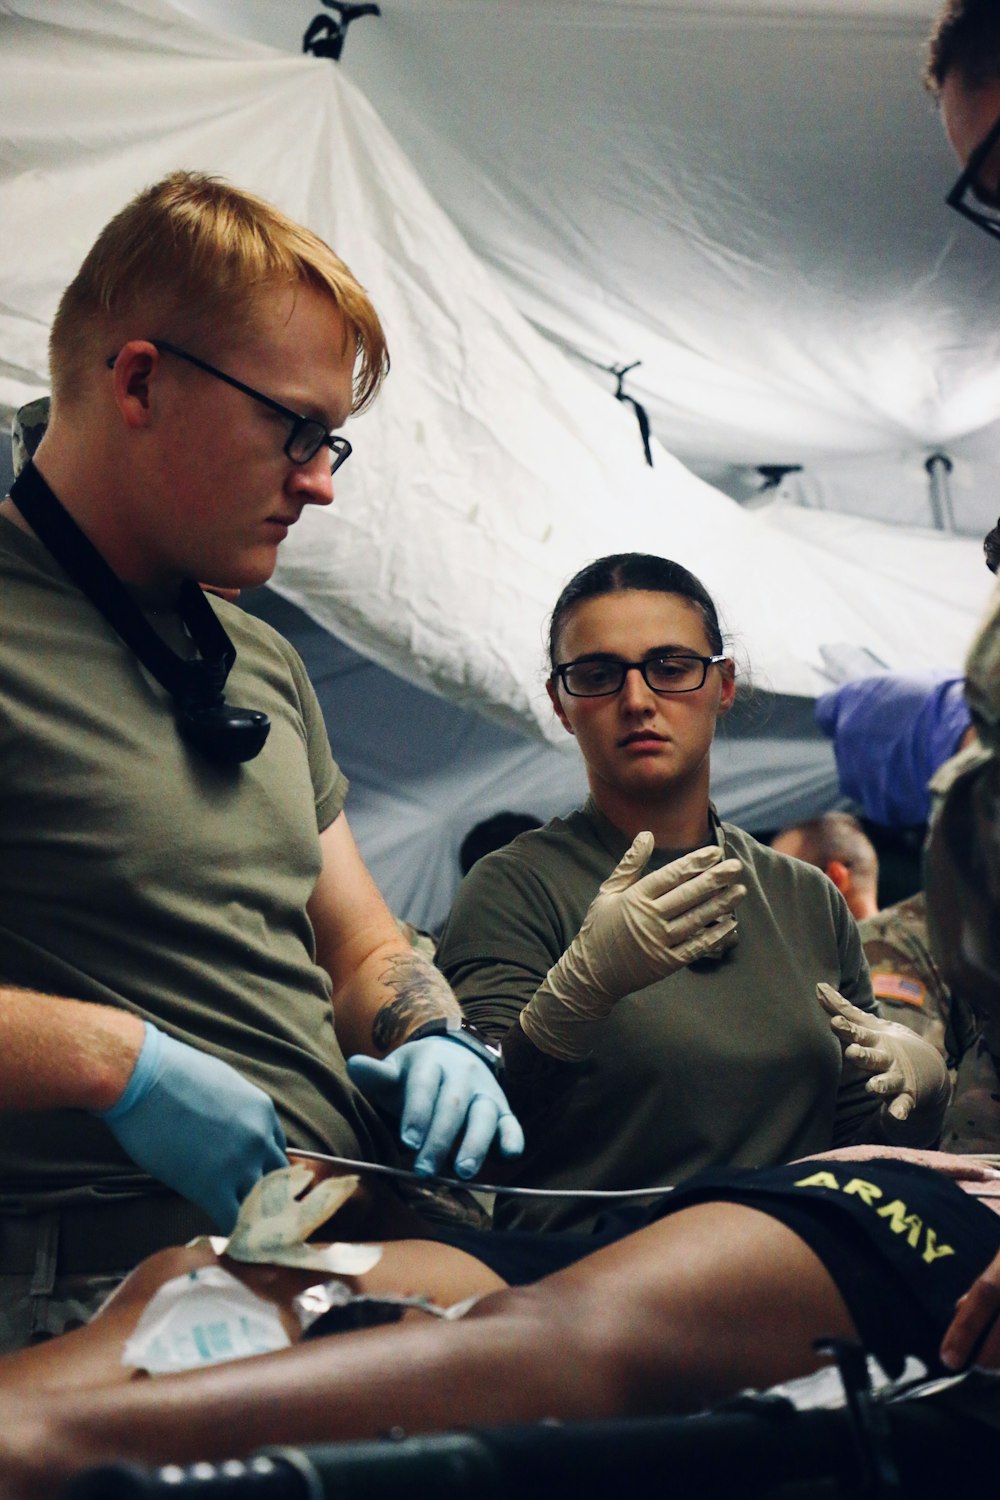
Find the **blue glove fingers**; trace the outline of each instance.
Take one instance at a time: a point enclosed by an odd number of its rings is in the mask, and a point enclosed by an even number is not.
[[[352,1055],[347,1061],[347,1069],[352,1082],[376,1106],[391,1112],[395,1112],[400,1089],[400,1059],[398,1051],[381,1060],[361,1054]]]
[[[523,1130],[517,1117],[512,1112],[501,1113],[498,1125],[498,1144],[501,1155],[506,1158],[520,1156],[525,1148],[525,1139]]]
[[[287,1155],[285,1133],[275,1113],[270,1133],[262,1136],[258,1161],[247,1186],[237,1190],[241,1202],[259,1178],[273,1171],[287,1167],[289,1163]]]
[[[455,1168],[456,1175],[463,1178],[472,1178],[479,1171],[496,1136],[500,1117],[500,1106],[495,1098],[477,1094],[473,1099],[468,1110],[464,1136],[456,1151]]]
[[[199,1184],[197,1177],[192,1180],[192,1197],[197,1196],[218,1225],[229,1233],[235,1223],[239,1206],[258,1180],[269,1172],[288,1165],[284,1132],[270,1097],[237,1074],[243,1087],[228,1098],[228,1110],[210,1127],[212,1134],[202,1154]],[[223,1094],[219,1103],[225,1107],[227,1101]],[[230,1080],[220,1075],[220,1085]]]
[[[398,1115],[400,1122],[400,1138],[410,1149],[419,1150],[425,1142],[434,1114],[444,1074],[434,1048],[425,1042],[403,1045],[382,1061],[358,1054],[348,1059],[348,1070],[352,1080],[373,1104],[388,1113]],[[420,1162],[417,1169],[431,1173],[437,1167]],[[444,1043],[450,1049],[452,1044]]]
[[[283,1132],[270,1097],[224,1061],[160,1032],[148,1022],[146,1040],[130,1082],[118,1103],[103,1116],[112,1133],[132,1160],[149,1174],[202,1208],[221,1230],[232,1230],[240,1201],[264,1173],[286,1164]]]
[[[347,1062],[351,1078],[373,1103],[400,1116],[400,1138],[417,1153],[413,1169],[426,1175],[444,1170],[458,1140],[456,1174],[470,1178],[479,1171],[495,1139],[504,1156],[516,1156],[524,1149],[523,1132],[490,1068],[469,1050],[447,1039],[431,1037],[401,1046],[381,1061],[358,1055]]]
[[[490,1068],[470,1051],[450,1042],[438,1043],[438,1059],[441,1063],[443,1076],[432,1120],[415,1168],[424,1171],[441,1170],[449,1154],[454,1150],[457,1176],[471,1177],[479,1171],[494,1141],[498,1139],[514,1155],[523,1148],[523,1136],[504,1094]],[[442,1048],[449,1048],[454,1057],[444,1052]]]
[[[240,1205],[261,1177],[289,1165],[284,1132],[275,1114],[270,1132],[262,1136],[259,1143],[259,1152],[255,1157],[235,1163],[235,1173],[230,1181],[222,1178],[206,1190],[210,1195],[216,1186],[218,1193],[217,1202],[205,1205],[221,1231],[227,1234],[234,1228]]]
[[[467,1117],[470,1100],[470,1091],[460,1073],[449,1075],[448,1069],[438,1068],[438,1088],[432,1101],[432,1109],[421,1140],[416,1143],[419,1147],[413,1170],[428,1174],[445,1170],[451,1151]],[[421,1111],[428,1101],[425,1096],[418,1101]]]
[[[451,1073],[442,1061],[442,1047],[457,1050],[448,1042],[433,1044],[436,1039],[403,1045],[400,1051],[404,1055],[402,1073],[404,1089],[400,1107],[400,1136],[405,1144],[420,1153],[414,1169],[429,1172],[437,1170],[437,1164],[451,1142],[464,1114],[460,1100],[455,1092]],[[448,1097],[452,1096],[451,1111],[458,1115],[451,1133],[443,1143],[439,1140],[449,1110]]]
[[[492,1145],[496,1144],[503,1157],[514,1157],[523,1153],[525,1146],[523,1130],[516,1116],[512,1113],[500,1087],[496,1085],[489,1095],[477,1094],[469,1108],[466,1135],[456,1153],[456,1175],[471,1178],[479,1172]]]
[[[485,1065],[465,1049],[445,1039],[427,1038],[401,1047],[389,1057],[396,1059],[403,1096],[395,1100],[400,1116],[400,1135],[403,1142],[418,1153],[414,1166],[417,1171],[431,1173],[441,1170],[463,1125],[472,1099],[478,1091],[480,1076],[492,1085],[493,1079]]]

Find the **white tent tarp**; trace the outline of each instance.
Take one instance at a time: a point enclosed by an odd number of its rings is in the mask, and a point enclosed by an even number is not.
[[[433,194],[527,318],[578,359],[606,366],[641,360],[626,387],[646,403],[661,443],[699,472],[744,495],[761,484],[756,465],[806,465],[809,482],[787,481],[793,499],[915,525],[933,525],[924,460],[941,447],[952,457],[956,529],[980,537],[996,520],[1000,482],[1000,320],[982,315],[997,297],[997,246],[943,204],[957,171],[920,75],[926,36],[942,0],[382,0],[382,15],[352,24],[341,63],[406,149]],[[317,0],[178,0],[184,8],[295,51]],[[614,380],[583,364],[610,391]]]
[[[395,367],[381,402],[353,431],[359,457],[344,470],[334,511],[309,513],[284,548],[276,585],[316,619],[388,667],[519,725],[550,723],[539,685],[541,623],[563,580],[589,556],[635,547],[677,556],[705,578],[764,684],[777,692],[810,693],[822,685],[820,647],[832,640],[863,645],[892,667],[959,661],[989,586],[975,542],[792,508],[744,510],[656,448],[654,468],[644,465],[631,415],[532,330],[432,200],[401,150],[344,74],[325,61],[295,57],[204,29],[161,0],[84,0],[69,12],[55,0],[3,0],[0,93],[5,119],[0,213],[7,227],[0,273],[6,291],[0,316],[0,395],[10,406],[45,386],[45,333],[59,291],[101,223],[137,188],[178,164],[219,172],[272,198],[328,238],[370,288],[388,328]],[[913,577],[925,580],[914,608]]]
[[[809,695],[825,687],[824,648],[848,644],[897,669],[958,664],[991,588],[981,557],[983,455],[999,409],[996,339],[969,315],[983,264],[928,190],[924,231],[891,234],[892,204],[872,223],[873,183],[913,176],[915,142],[890,119],[856,161],[861,103],[879,70],[892,103],[900,58],[916,74],[914,5],[873,24],[858,7],[791,7],[444,0],[383,0],[384,17],[350,34],[353,75],[389,107],[403,151],[345,68],[259,43],[156,0],[0,0],[0,219],[0,403],[7,412],[47,387],[45,337],[60,292],[103,222],[139,188],[179,165],[218,173],[271,199],[329,239],[368,287],[387,324],[394,369],[376,408],[350,428],[357,455],[338,478],[336,507],[306,516],[284,546],[274,586],[312,620],[389,670],[536,739],[552,728],[542,684],[544,620],[563,581],[586,559],[631,547],[674,556],[705,578],[757,683],[775,693]],[[644,360],[630,389],[648,401],[656,431],[705,473],[767,462],[807,464],[768,505],[740,506],[653,442],[654,468],[645,466],[633,415],[581,359]],[[975,458],[955,458],[960,536],[926,529],[923,459],[933,447],[965,443]],[[741,807],[771,803],[830,778],[798,759],[794,734],[784,761],[773,745]],[[937,183],[950,169],[917,85]],[[778,86],[789,59],[813,116]],[[854,246],[854,282],[833,253],[843,236]],[[414,170],[416,161],[460,223],[461,234]],[[382,703],[371,715],[384,735],[402,734]],[[484,801],[473,770],[458,807]],[[288,19],[293,4],[240,10]]]

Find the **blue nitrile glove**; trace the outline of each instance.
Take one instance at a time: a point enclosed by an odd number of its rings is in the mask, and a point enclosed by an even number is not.
[[[467,1048],[444,1037],[428,1037],[401,1045],[381,1061],[358,1053],[347,1061],[352,1080],[376,1106],[399,1117],[401,1140],[418,1153],[413,1168],[428,1175],[440,1171],[455,1144],[455,1174],[471,1179],[480,1169],[495,1139],[503,1157],[518,1156],[524,1149],[524,1135],[500,1085],[487,1064]]]
[[[262,1175],[288,1165],[283,1131],[269,1096],[225,1062],[170,1037],[146,1021],[144,1041],[128,1084],[116,1104],[107,1110],[93,1112],[106,1123],[123,1149],[139,1167],[206,1211],[223,1233],[232,1231],[240,1203]]]

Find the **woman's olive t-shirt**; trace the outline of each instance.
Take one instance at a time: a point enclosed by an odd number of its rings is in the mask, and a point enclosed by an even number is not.
[[[841,1048],[816,997],[816,983],[825,980],[858,1006],[873,1008],[870,982],[856,925],[837,889],[817,868],[767,849],[737,827],[717,822],[713,813],[713,830],[726,855],[741,858],[748,894],[738,909],[738,941],[722,958],[702,960],[620,1001],[595,1034],[592,1052],[538,1129],[527,1117],[528,1149],[508,1181],[530,1187],[618,1189],[672,1184],[714,1165],[773,1165],[855,1138],[879,1107],[855,1069],[842,1067]],[[578,931],[597,891],[630,843],[589,801],[583,809],[522,836],[478,862],[463,881],[436,955],[471,1021],[497,1038],[507,1030]],[[588,1224],[601,1209],[594,1202],[497,1198],[496,1223],[507,1228],[570,1228]],[[686,851],[656,850],[647,869],[656,868]]]

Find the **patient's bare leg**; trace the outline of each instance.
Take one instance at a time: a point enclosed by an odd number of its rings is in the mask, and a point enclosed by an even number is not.
[[[215,1254],[206,1240],[190,1246],[167,1249],[150,1256],[131,1273],[87,1326],[0,1359],[0,1391],[37,1390],[64,1390],[122,1384],[135,1377],[135,1372],[121,1363],[122,1350],[151,1297],[165,1282],[205,1265],[221,1264],[261,1296],[276,1303],[293,1344],[300,1338],[300,1328],[290,1309],[293,1298],[307,1287],[327,1279],[323,1272],[260,1265],[243,1265]],[[388,1243],[378,1264],[364,1275],[342,1278],[358,1293],[420,1295],[443,1306],[505,1287],[505,1283],[479,1261],[457,1249],[434,1242],[415,1240]]]
[[[413,1432],[545,1418],[581,1419],[689,1410],[753,1384],[765,1384],[815,1369],[814,1338],[855,1333],[846,1307],[823,1265],[789,1229],[754,1209],[732,1204],[708,1204],[685,1209],[531,1288],[496,1293],[458,1322],[413,1322],[303,1344],[282,1353],[112,1389],[36,1397],[22,1404],[7,1397],[0,1446],[0,1490],[20,1496],[19,1475],[52,1486],[80,1467],[112,1457],[179,1462],[244,1455],[264,1445],[372,1436],[395,1424]]]

